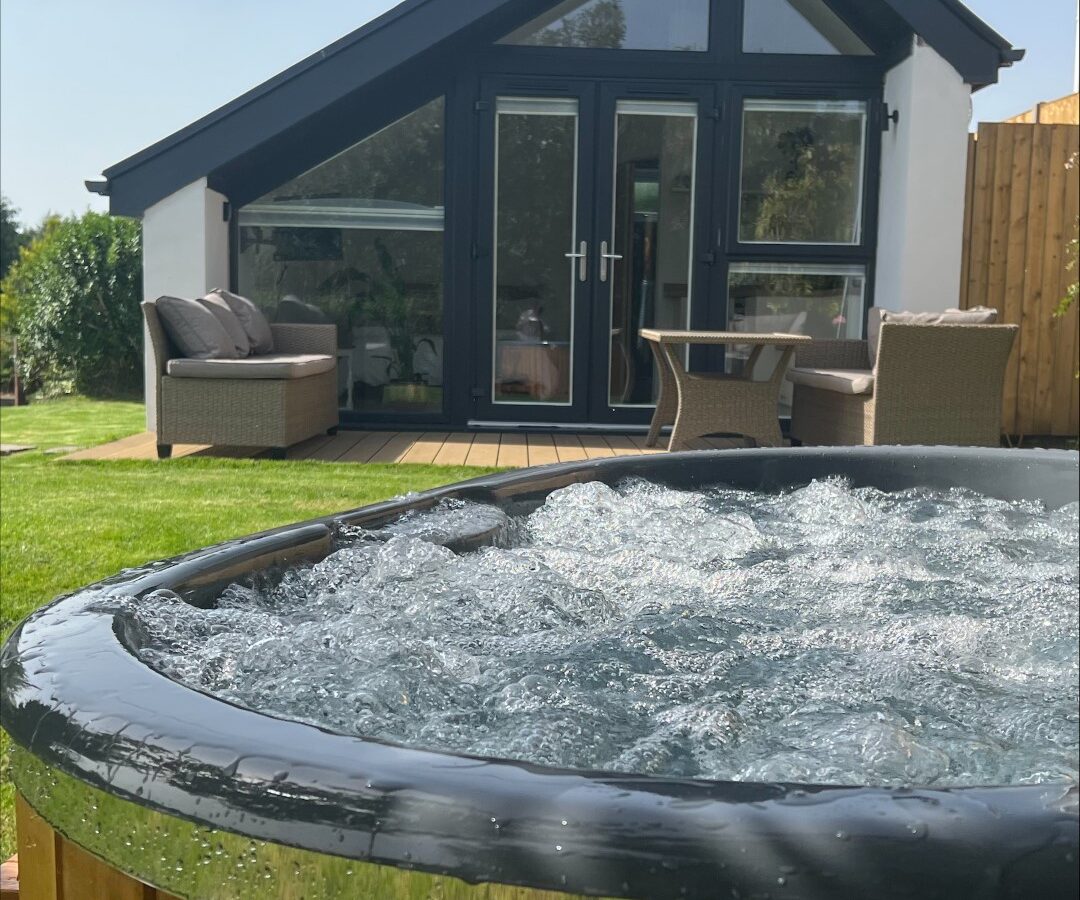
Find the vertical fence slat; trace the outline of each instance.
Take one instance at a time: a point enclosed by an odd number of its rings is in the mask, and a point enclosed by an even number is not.
[[[976,154],[978,149],[978,134],[970,134],[968,141],[963,239],[960,289],[961,294],[959,308],[966,309],[970,306],[968,299],[972,258],[972,228],[975,199]]]
[[[969,306],[989,305],[988,290],[988,273],[990,230],[989,226],[992,210],[994,171],[996,152],[997,132],[988,127],[980,126],[976,155],[976,169],[974,181],[974,197],[972,203],[972,215],[973,227],[969,269],[967,297]]]
[[[998,310],[1000,321],[1008,321],[1006,314],[1005,290],[1008,259],[1010,208],[1012,194],[1010,180],[1015,139],[1014,127],[995,124],[986,127],[996,135],[990,218],[989,223],[990,232],[987,279],[986,304]],[[1008,433],[1015,433],[1015,391],[1016,369],[1010,356],[1003,392],[1003,428]]]
[[[1011,127],[1012,143],[1012,155],[1008,177],[1008,214],[1004,244],[1006,255],[1003,294],[1004,321],[1022,324],[1024,316],[1024,287],[1027,256],[1027,235],[1029,218],[1032,144],[1035,125]],[[1018,341],[1014,346],[1007,366],[1003,399],[1006,410],[1011,412],[1013,426],[1011,431],[1025,434],[1023,407],[1018,403],[1019,391],[1019,368],[1020,346]]]
[[[1042,126],[1050,130],[1052,137],[1051,165],[1048,181],[1046,237],[1041,262],[1044,272],[1046,301],[1038,314],[1046,317],[1055,339],[1047,341],[1047,353],[1040,372],[1042,380],[1038,386],[1034,403],[1044,397],[1044,404],[1039,410],[1040,418],[1044,417],[1052,426],[1053,418],[1052,404],[1055,394],[1061,396],[1061,386],[1057,385],[1060,357],[1063,352],[1072,357],[1071,345],[1063,332],[1061,320],[1054,322],[1052,312],[1064,294],[1066,282],[1065,261],[1065,242],[1072,229],[1066,227],[1068,171],[1066,167],[1069,140],[1068,127]],[[1070,384],[1064,390],[1072,389]]]
[[[1044,268],[1038,257],[1044,247],[1047,225],[1048,180],[1052,163],[1052,141],[1050,132],[1043,128],[1032,127],[1033,137],[1029,176],[1030,184],[1027,221],[1025,270],[1021,301],[1021,329],[1017,339],[1019,362],[1017,405],[1017,429],[1019,433],[1034,434],[1050,433],[1037,412],[1039,404],[1034,401],[1038,394],[1039,366],[1048,360],[1050,317],[1031,314],[1044,306]]]

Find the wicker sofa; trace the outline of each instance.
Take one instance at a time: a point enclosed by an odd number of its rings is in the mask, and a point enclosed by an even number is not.
[[[868,341],[824,340],[799,348],[789,378],[794,384],[791,438],[807,445],[922,445],[999,446],[1001,438],[1002,393],[1005,369],[1019,327],[1012,325],[931,325],[882,323],[875,366],[871,364]]]
[[[176,443],[270,448],[273,458],[284,458],[287,447],[321,433],[334,432],[339,422],[337,389],[336,330],[334,325],[272,324],[275,354],[238,359],[210,360],[184,359],[166,333],[153,300],[142,304],[153,356],[157,405],[157,457],[169,458]]]

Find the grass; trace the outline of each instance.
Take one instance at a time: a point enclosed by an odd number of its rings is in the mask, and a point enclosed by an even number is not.
[[[0,410],[0,432],[4,443],[34,444],[39,450],[4,458],[0,466],[0,637],[5,640],[17,621],[54,597],[133,566],[253,532],[472,477],[495,470],[408,465],[360,465],[248,460],[180,459],[163,464],[155,461],[65,462],[41,452],[53,446],[91,446],[143,430],[143,407],[132,403],[79,400],[67,400]],[[7,778],[8,737],[0,730],[0,859],[15,852],[14,790]]]
[[[40,449],[70,446],[81,447],[104,443],[145,430],[145,411],[142,403],[115,401],[98,401],[81,398],[70,398],[21,407],[4,407],[0,413],[0,443],[32,445]]]

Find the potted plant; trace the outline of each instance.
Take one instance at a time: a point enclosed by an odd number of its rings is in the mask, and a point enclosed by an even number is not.
[[[405,283],[396,261],[380,238],[373,242],[380,271],[374,276],[367,278],[367,291],[359,300],[359,311],[365,323],[381,325],[386,330],[391,353],[389,357],[376,357],[387,361],[390,381],[383,389],[383,402],[389,405],[436,406],[442,402],[442,387],[427,384],[425,375],[416,370],[416,352],[426,344],[434,355],[438,351],[430,337],[416,338],[415,333],[425,326],[434,329],[438,327],[436,320],[438,312],[437,296],[423,291],[410,290]]]

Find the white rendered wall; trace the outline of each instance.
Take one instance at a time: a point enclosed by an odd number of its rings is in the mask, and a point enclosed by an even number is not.
[[[893,310],[936,311],[959,305],[968,138],[971,115],[971,90],[956,70],[930,47],[917,39],[911,56],[888,73],[883,94],[890,111],[899,111],[900,119],[883,136],[875,305]]]
[[[206,180],[201,179],[172,194],[146,210],[143,219],[144,298],[155,299],[163,295],[196,298],[217,287],[228,287],[229,236],[224,214],[225,197],[207,187]],[[144,328],[145,387],[147,426],[152,432],[156,426],[156,397],[154,369],[149,340]]]

